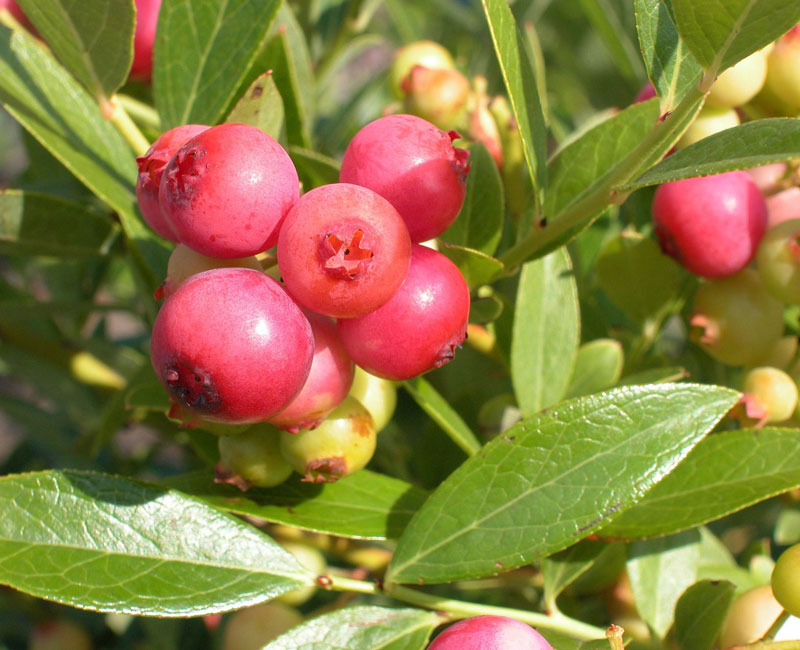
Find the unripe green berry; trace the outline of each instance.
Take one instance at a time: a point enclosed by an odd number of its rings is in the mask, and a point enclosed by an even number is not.
[[[794,219],[777,224],[767,232],[759,245],[756,260],[757,268],[766,289],[776,298],[787,304],[800,304],[800,219]]]
[[[389,79],[392,92],[397,98],[403,98],[402,83],[414,66],[422,66],[432,69],[455,69],[455,64],[448,50],[438,43],[426,40],[422,40],[407,45],[396,50],[390,70]]]
[[[298,561],[300,565],[312,572],[317,576],[322,575],[327,572],[327,563],[324,557],[320,551],[305,544],[295,542],[287,541],[280,544],[293,555]],[[300,606],[312,598],[316,591],[316,586],[310,585],[283,594],[275,599],[277,601],[287,605],[296,606]]]
[[[204,271],[219,268],[248,268],[261,271],[261,265],[255,256],[241,258],[225,259],[212,258],[197,252],[183,244],[178,244],[170,256],[168,262],[166,279],[163,285],[163,297],[169,296],[176,290],[178,286],[188,278]]]
[[[800,579],[800,543],[785,550],[778,559],[772,573],[771,580],[772,591],[776,599],[787,612],[795,616],[800,616]]]
[[[796,114],[800,109],[800,25],[797,25],[779,40],[769,55],[767,62],[768,68],[765,89],[786,105],[789,115]]]
[[[375,428],[378,433],[389,423],[396,408],[397,396],[397,388],[394,382],[372,375],[358,366],[356,366],[353,382],[350,389],[349,394],[360,402],[369,412],[372,417]]]
[[[282,432],[280,436],[280,448],[283,455],[296,471],[304,476],[304,480],[310,482],[333,482],[364,467],[372,457],[376,443],[376,430],[371,416],[365,407],[354,398],[348,396],[316,429],[306,429],[296,433]]]
[[[692,123],[684,133],[676,145],[676,149],[681,149],[718,132],[734,127],[740,124],[740,120],[736,111],[730,108],[719,108],[711,106],[706,106],[700,112]]]
[[[740,106],[751,100],[761,89],[765,81],[767,73],[767,51],[759,50],[740,61],[720,74],[712,86],[706,100],[706,105],[721,108],[732,108]]]
[[[766,292],[756,271],[746,268],[737,274],[701,284],[694,298],[693,311],[690,321],[692,326],[691,336],[707,353],[719,361],[733,366],[750,364],[765,356],[783,333],[783,306]]]
[[[781,422],[791,417],[798,403],[798,388],[792,378],[784,371],[771,367],[757,367],[747,373],[744,380],[744,395],[743,399],[747,417],[758,421],[758,425],[775,422]]]
[[[267,423],[259,423],[252,426],[239,435],[221,437],[219,441],[220,461],[215,469],[217,482],[227,482],[245,490],[251,487],[272,487],[282,483],[292,474],[292,467],[283,457],[280,451],[279,431]]]

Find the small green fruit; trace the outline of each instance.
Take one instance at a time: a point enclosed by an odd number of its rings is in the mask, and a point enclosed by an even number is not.
[[[792,219],[778,224],[767,231],[759,246],[756,258],[756,265],[762,281],[766,289],[777,299],[788,304],[800,304],[800,219]]]
[[[773,594],[782,607],[789,613],[795,616],[800,616],[800,578],[800,543],[785,550],[778,559],[772,573],[771,582]]]
[[[375,428],[378,433],[389,423],[395,411],[397,400],[397,388],[394,382],[372,375],[356,365],[353,382],[350,389],[349,394],[360,402],[369,412],[372,417]]]
[[[292,474],[292,467],[283,457],[280,451],[280,432],[268,423],[255,424],[239,435],[221,437],[219,441],[220,461],[215,469],[216,475],[215,481],[229,483],[245,491],[251,487],[272,487],[282,483]]]

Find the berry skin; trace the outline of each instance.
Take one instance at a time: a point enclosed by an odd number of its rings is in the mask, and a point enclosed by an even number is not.
[[[737,112],[730,108],[720,108],[709,106],[703,108],[692,123],[684,133],[676,145],[676,149],[681,149],[723,130],[737,126],[741,123]]]
[[[636,96],[633,103],[636,104],[646,101],[652,98],[657,96],[656,90],[652,82],[647,82],[649,83],[645,84]]]
[[[469,168],[469,154],[466,150],[453,147],[452,141],[460,136],[454,132],[447,133],[419,117],[402,114],[387,116],[374,121],[364,127],[353,137],[344,154],[339,181],[369,188],[387,199],[398,211],[406,223],[412,242],[419,242],[434,238],[446,230],[456,218],[464,201],[466,181]]]
[[[303,195],[287,215],[278,240],[278,264],[288,292],[303,306],[315,312],[338,318],[348,318],[365,314],[385,303],[401,284],[408,268],[411,254],[411,243],[403,221],[389,202],[370,190],[353,185],[338,183],[316,188]]]
[[[782,607],[776,600],[769,585],[763,585],[747,591],[734,600],[727,614],[719,635],[719,641],[716,647],[723,648],[747,645],[759,640],[764,636],[778,617],[782,612]]]
[[[33,630],[29,639],[28,650],[92,650],[92,641],[86,630],[81,626],[71,621],[64,619],[46,621],[36,626]]]
[[[795,186],[769,196],[766,200],[768,212],[768,228],[772,228],[783,222],[793,219],[800,219],[800,187]]]
[[[752,365],[770,353],[783,332],[783,305],[770,296],[763,287],[757,272],[751,269],[745,269],[736,275],[701,284],[695,296],[690,320],[692,327],[691,337],[712,357],[728,365]]]
[[[756,420],[755,426],[759,427],[767,423],[780,422],[787,420],[792,416],[798,403],[798,389],[793,379],[785,372],[779,369],[771,367],[756,367],[748,372],[744,380],[744,393],[743,400],[746,417],[752,420]]]
[[[769,55],[767,62],[768,66],[765,89],[786,105],[789,110],[796,113],[800,108],[800,25],[797,25],[778,41]]]
[[[767,215],[765,201],[752,179],[743,172],[735,171],[712,176],[693,178],[662,184],[657,190],[653,201],[652,212],[655,231],[663,252],[675,259],[693,274],[709,278],[727,277],[743,269],[753,258],[766,228]]]
[[[767,232],[759,247],[756,259],[756,265],[762,281],[766,289],[777,299],[788,304],[800,304],[800,219],[792,219],[778,224]]]
[[[280,436],[281,452],[297,472],[304,476],[304,482],[334,482],[342,477],[353,473],[363,468],[373,456],[376,444],[376,431],[370,413],[355,398],[347,397],[328,417],[314,429],[306,429],[296,433],[282,432]]]
[[[760,190],[765,193],[771,193],[778,189],[780,181],[785,177],[788,167],[786,163],[781,162],[779,163],[773,163],[744,170],[754,181]]]
[[[345,348],[356,363],[370,373],[386,379],[403,380],[412,378],[450,361],[465,338],[470,305],[469,290],[458,268],[443,255],[424,246],[414,244],[411,263],[403,284],[385,305],[362,317],[338,321],[339,332]]]
[[[317,426],[347,395],[353,381],[354,365],[345,350],[339,338],[334,322],[328,318],[311,312],[305,314],[311,326],[314,338],[314,352],[310,373],[301,391],[289,405],[269,420],[274,426],[293,432]]]
[[[465,619],[448,627],[428,646],[428,650],[551,650],[553,648],[542,635],[526,624],[511,618],[487,615]]]
[[[466,121],[467,104],[470,97],[470,85],[466,77],[457,69],[433,69],[417,65],[413,67],[402,83],[404,98],[404,111],[420,117],[445,130],[463,128]]]
[[[280,453],[279,432],[268,424],[259,423],[252,426],[240,434],[220,437],[218,443],[220,461],[215,468],[215,483],[229,483],[245,491],[251,487],[272,487],[283,483],[292,474],[292,468]]]
[[[323,575],[327,572],[327,563],[324,556],[320,551],[305,544],[297,542],[285,541],[280,544],[295,557],[301,566],[318,576]],[[283,594],[277,597],[275,601],[286,605],[299,606],[305,603],[312,598],[316,591],[316,586],[310,585]]]
[[[395,384],[388,380],[377,377],[356,366],[355,373],[349,395],[357,399],[370,413],[378,433],[386,427],[393,415],[396,407],[397,397],[397,389]]]
[[[159,12],[163,0],[135,0],[137,12],[136,17],[136,25],[134,37],[134,56],[129,78],[149,83],[152,75],[153,46],[155,38]]]
[[[190,124],[173,128],[162,134],[153,144],[144,156],[137,158],[138,174],[136,189],[136,194],[141,213],[148,224],[157,234],[164,238],[177,243],[177,236],[165,220],[162,214],[158,199],[159,189],[164,170],[170,160],[181,146],[188,140],[209,128],[209,126]]]
[[[732,108],[740,106],[751,100],[761,89],[765,81],[767,73],[767,51],[763,49],[751,54],[720,74],[712,86],[706,100],[706,106],[710,106],[722,108]]]
[[[190,277],[204,271],[219,268],[249,268],[254,270],[261,271],[261,266],[255,255],[243,258],[225,259],[213,258],[200,254],[183,244],[178,244],[170,256],[167,267],[167,275],[157,298],[162,299],[174,293],[183,282]]]
[[[215,258],[238,258],[257,254],[275,245],[282,220],[299,196],[299,180],[291,158],[275,140],[257,128],[241,124],[224,124],[210,128],[189,140],[176,152],[164,171],[159,192],[159,200],[164,218],[181,242],[200,253]]]
[[[268,643],[302,622],[303,618],[299,612],[292,607],[279,603],[269,602],[237,611],[230,618],[224,628],[224,635],[223,650],[259,650]]]
[[[776,599],[787,612],[794,616],[800,616],[800,582],[797,578],[800,574],[800,543],[787,549],[780,555],[772,572],[771,581],[772,590]]]
[[[313,355],[313,338],[310,325],[300,310],[278,283],[262,273],[251,269],[227,268],[207,271],[189,278],[164,303],[154,323],[151,344],[151,359],[154,370],[174,401],[194,415],[211,421],[232,424],[246,424],[265,420],[287,406],[300,390],[308,375]]]
[[[398,99],[403,97],[402,86],[403,81],[414,66],[422,66],[432,69],[455,69],[455,64],[448,50],[436,42],[430,41],[417,41],[396,50],[390,70],[389,76],[392,92]]]

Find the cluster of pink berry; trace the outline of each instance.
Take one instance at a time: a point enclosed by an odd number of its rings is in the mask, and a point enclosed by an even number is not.
[[[244,124],[184,125],[164,133],[139,161],[137,196],[142,215],[158,234],[177,243],[159,297],[166,298],[153,327],[151,350],[152,366],[171,397],[174,414],[189,425],[257,425],[221,444],[223,459],[222,475],[239,485],[274,485],[286,479],[292,466],[309,480],[332,480],[365,466],[374,451],[375,425],[368,411],[347,396],[353,382],[354,364],[385,380],[406,380],[448,362],[465,338],[470,303],[468,287],[457,267],[441,253],[418,243],[442,234],[457,217],[464,199],[469,153],[451,145],[456,136],[411,115],[392,115],[368,124],[352,139],[345,153],[339,183],[318,187],[300,196],[298,175],[288,154],[271,136]],[[263,422],[290,432],[262,453],[266,464],[282,463],[280,471],[253,469],[254,447],[271,436]],[[278,281],[262,270],[272,258],[264,253],[276,246]],[[228,461],[235,456],[249,458],[247,477]]]

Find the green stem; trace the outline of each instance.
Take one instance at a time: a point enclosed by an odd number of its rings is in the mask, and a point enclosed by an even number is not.
[[[377,584],[335,576],[330,576],[325,586],[330,589],[338,591],[353,591],[358,593],[375,595],[382,594],[410,604],[446,613],[451,620],[481,615],[494,615],[512,618],[540,628],[563,633],[584,640],[604,638],[605,630],[558,613],[550,615],[522,610],[454,600],[428,594],[418,590],[394,584],[386,585],[383,589]]]
[[[115,97],[119,104],[129,116],[139,124],[145,127],[158,132],[162,130],[160,117],[157,112],[152,106],[127,95],[120,94]]]
[[[762,641],[747,645],[741,646],[735,646],[728,650],[800,650],[800,640],[777,641]]]
[[[588,226],[592,217],[598,215],[609,205],[623,203],[630,192],[621,192],[617,188],[634,179],[657,162],[664,153],[664,149],[676,140],[702,105],[703,91],[698,85],[688,93],[672,113],[660,120],[646,138],[622,160],[587,194],[569,206],[554,218],[550,218],[545,228],[534,226],[522,240],[508,250],[499,258],[507,270],[512,270],[538,252],[550,248],[567,233],[583,225]]]
[[[115,95],[108,102],[107,108],[110,110],[109,120],[116,128],[129,144],[134,152],[138,156],[142,156],[146,153],[150,146],[149,142],[130,117]]]
[[[790,614],[784,610],[772,624],[769,629],[766,633],[763,638],[766,640],[770,640],[774,638],[777,633],[790,617]]]

